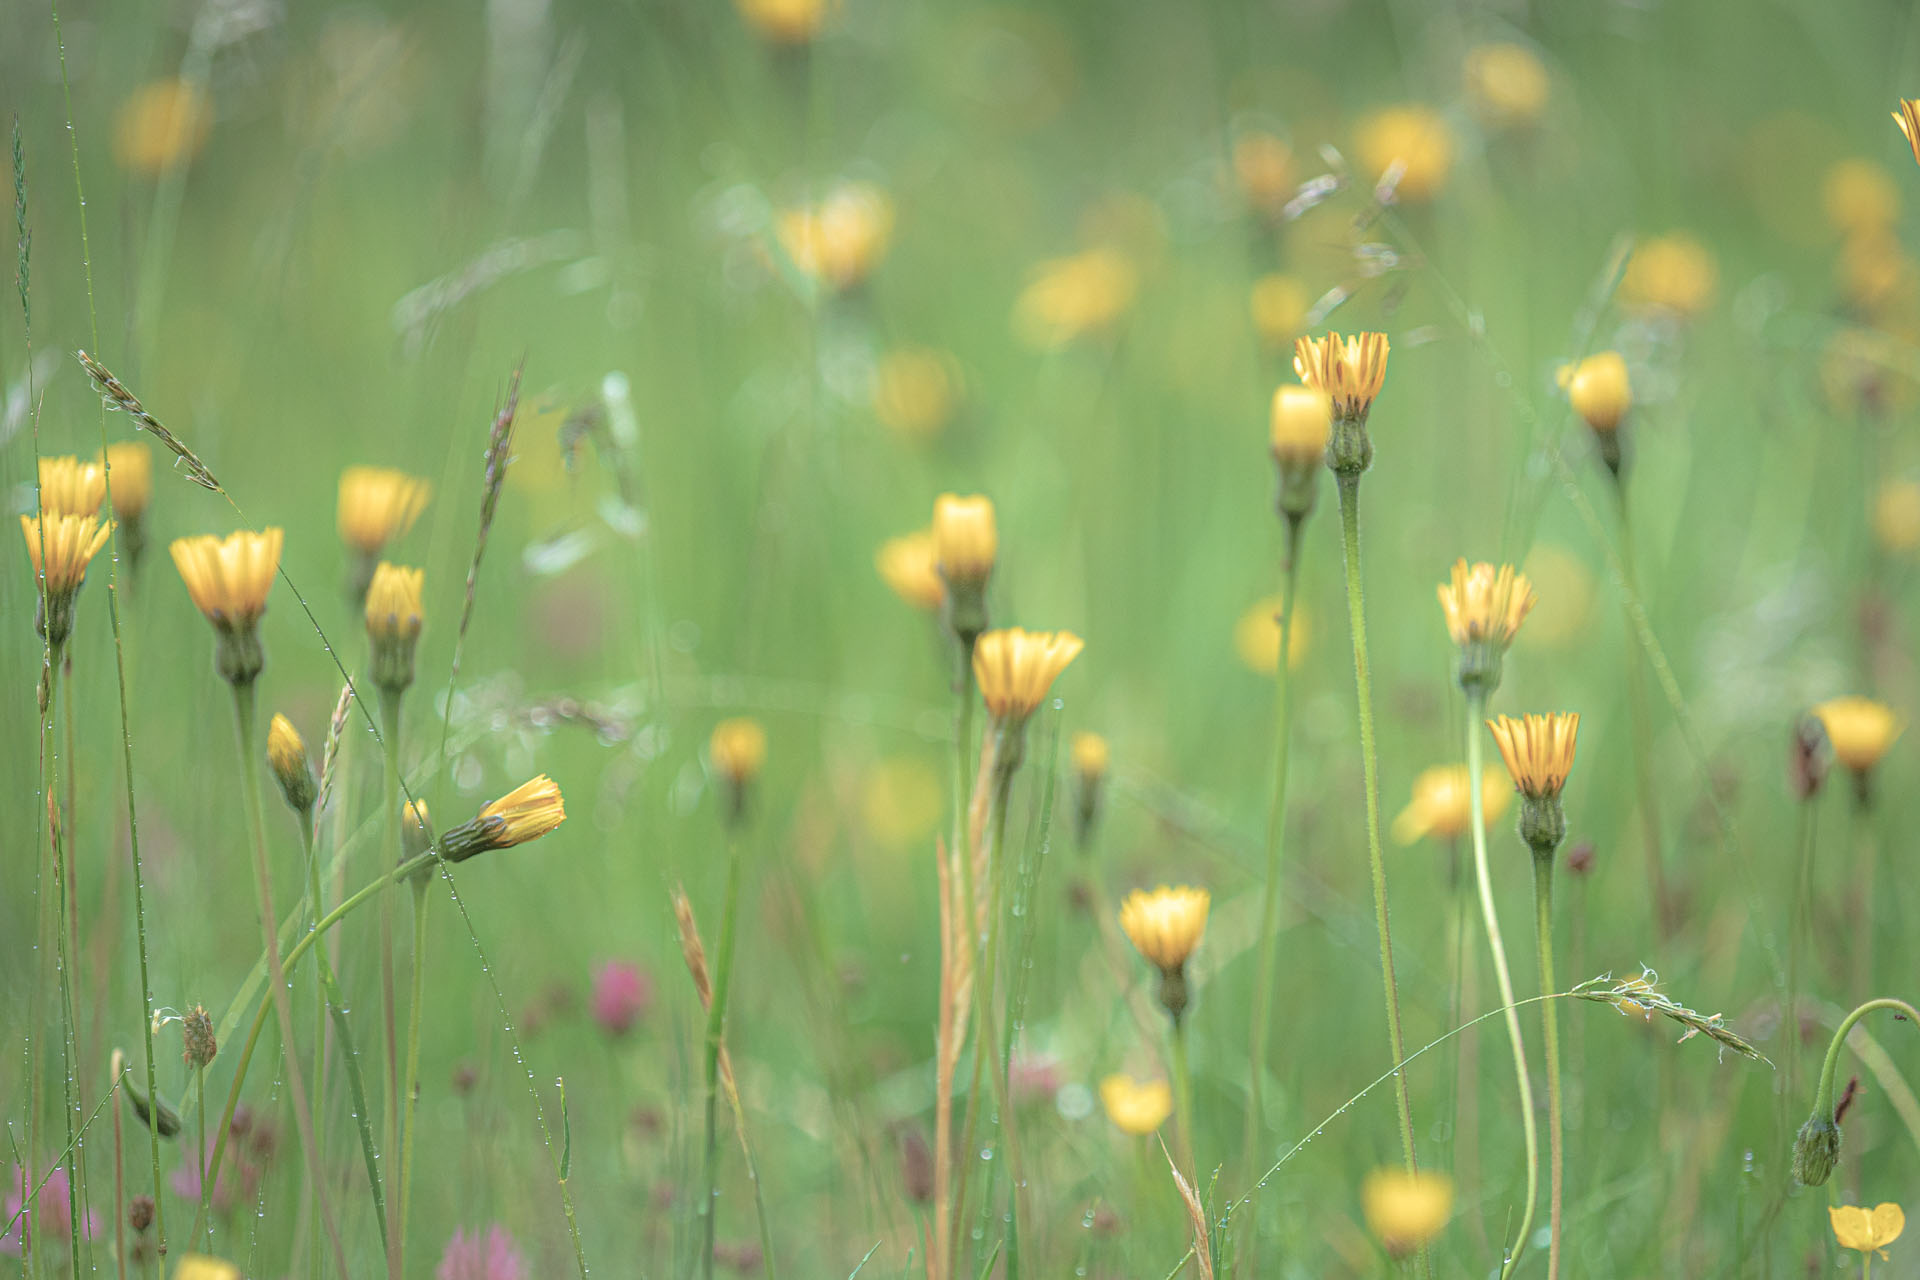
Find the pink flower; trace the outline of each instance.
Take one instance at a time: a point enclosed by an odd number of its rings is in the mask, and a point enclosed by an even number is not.
[[[527,1280],[527,1266],[510,1235],[498,1224],[488,1227],[484,1239],[477,1230],[471,1235],[457,1228],[449,1241],[435,1275],[437,1280]]]
[[[609,1035],[624,1035],[651,1006],[654,994],[652,981],[634,964],[618,961],[609,961],[595,972],[591,1002],[594,1019]]]
[[[259,1188],[260,1170],[243,1156],[244,1136],[240,1129],[241,1115],[237,1112],[221,1168],[215,1176],[210,1203],[213,1211],[223,1216],[231,1214],[242,1200],[251,1201]],[[170,1176],[169,1185],[175,1194],[188,1201],[196,1203],[201,1199],[201,1165],[211,1160],[216,1142],[214,1135],[208,1135],[205,1147],[198,1160],[190,1150],[183,1150],[183,1161]]]
[[[54,1244],[71,1239],[71,1221],[69,1201],[69,1180],[64,1166],[54,1168],[46,1177],[32,1208],[23,1213],[27,1189],[25,1172],[16,1164],[11,1188],[5,1202],[5,1220],[11,1221],[18,1215],[18,1220],[4,1236],[0,1236],[0,1255],[21,1256],[25,1236],[37,1215],[45,1232],[44,1241]],[[101,1232],[101,1220],[98,1212],[89,1210],[85,1215],[82,1236],[90,1240],[96,1238]]]

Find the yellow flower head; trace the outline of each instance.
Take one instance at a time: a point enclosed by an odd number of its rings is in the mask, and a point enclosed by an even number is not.
[[[391,540],[409,531],[430,497],[431,487],[426,481],[394,469],[354,466],[342,471],[338,492],[338,532],[346,545],[366,558],[378,555]]]
[[[1165,974],[1180,972],[1201,941],[1205,931],[1210,905],[1210,895],[1206,890],[1183,886],[1174,889],[1163,885],[1151,891],[1134,890],[1120,907],[1119,920],[1121,927],[1140,954]]]
[[[1234,629],[1234,645],[1241,662],[1257,675],[1276,675],[1280,644],[1279,610],[1284,600],[1278,595],[1259,599],[1241,616]],[[1296,599],[1293,605],[1288,650],[1288,670],[1299,670],[1307,653],[1311,629],[1311,614],[1305,605]]]
[[[1014,324],[1017,335],[1036,350],[1056,350],[1080,337],[1107,330],[1130,309],[1137,289],[1137,273],[1131,261],[1115,249],[1099,248],[1039,264],[1015,305]]]
[[[1916,162],[1920,162],[1920,100],[1906,99],[1899,99],[1899,109],[1893,113],[1893,118],[1908,142],[1916,158]]]
[[[1470,566],[1463,558],[1454,564],[1450,582],[1438,585],[1437,594],[1450,635],[1456,646],[1490,645],[1501,651],[1508,647],[1537,600],[1531,582],[1510,565],[1497,566],[1483,561]]]
[[[876,554],[875,563],[880,577],[902,600],[917,608],[930,612],[939,610],[945,597],[945,586],[938,569],[933,536],[930,531],[918,531],[886,540]]]
[[[757,778],[765,762],[767,743],[765,729],[756,719],[741,717],[721,721],[711,732],[708,749],[709,759],[715,771],[733,787],[743,787]]]
[[[901,437],[914,441],[927,441],[944,429],[953,416],[960,397],[961,381],[953,358],[946,351],[909,347],[891,351],[880,360],[874,372],[871,394],[872,407],[880,423]]]
[[[1683,319],[1697,315],[1713,302],[1717,287],[1717,268],[1711,253],[1693,237],[1677,233],[1644,240],[1635,247],[1620,285],[1619,294],[1628,305],[1668,312]]]
[[[1292,197],[1294,185],[1293,150],[1278,137],[1264,131],[1251,131],[1239,135],[1233,142],[1232,163],[1235,177],[1242,193],[1250,206],[1267,217],[1277,217]]]
[[[994,507],[990,499],[982,495],[961,496],[948,493],[936,498],[932,526],[932,534],[936,566],[941,576],[950,586],[977,587],[984,584],[994,567],[997,554],[997,532]]]
[[[49,597],[71,596],[83,582],[90,561],[108,541],[114,525],[93,515],[38,515],[20,517],[29,556],[37,579],[44,577]]]
[[[563,797],[557,785],[546,775],[539,775],[485,806],[474,819],[448,832],[441,842],[442,856],[451,862],[460,862],[488,850],[512,847],[541,837],[556,829],[565,819]]]
[[[1562,370],[1561,379],[1573,408],[1594,432],[1607,433],[1617,430],[1633,403],[1627,366],[1623,357],[1616,351],[1604,351],[1588,357],[1577,364]]]
[[[1015,725],[1024,723],[1046,698],[1056,678],[1083,651],[1083,641],[1071,632],[1028,632],[1018,627],[985,632],[978,637],[973,652],[973,672],[988,710],[997,722]]]
[[[1828,169],[1822,183],[1822,204],[1829,224],[1844,236],[1880,235],[1890,230],[1897,220],[1900,206],[1899,194],[1892,177],[1882,166],[1866,159],[1852,158],[1837,162]]]
[[[1128,1075],[1115,1073],[1102,1079],[1099,1087],[1100,1097],[1109,1120],[1123,1133],[1136,1137],[1149,1135],[1158,1130],[1171,1114],[1173,1107],[1171,1089],[1165,1080],[1137,1081]]]
[[[175,540],[171,545],[172,557],[196,607],[218,628],[233,632],[252,631],[266,608],[267,597],[278,570],[284,539],[283,529],[271,527],[259,532],[239,531],[222,538],[206,535]]]
[[[1278,273],[1261,276],[1253,285],[1249,301],[1250,314],[1257,333],[1266,347],[1283,351],[1290,348],[1305,329],[1307,314],[1313,300],[1306,286],[1295,277]]]
[[[1882,549],[1894,553],[1905,553],[1920,549],[1920,484],[1909,480],[1896,480],[1883,483],[1876,494],[1872,519],[1872,528],[1877,542]]]
[[[1331,404],[1326,392],[1309,386],[1286,384],[1276,390],[1272,399],[1270,417],[1270,446],[1276,462],[1283,472],[1296,472],[1321,466],[1331,433]]]
[[[181,1257],[173,1272],[173,1280],[242,1280],[242,1271],[232,1263],[203,1255],[190,1253]]]
[[[1469,773],[1464,765],[1430,767],[1415,779],[1411,803],[1394,821],[1391,832],[1398,843],[1408,846],[1427,836],[1445,840],[1458,838],[1469,830],[1471,822]],[[1483,778],[1481,808],[1483,822],[1491,824],[1504,813],[1510,802],[1513,791],[1496,777],[1490,775]]]
[[[1548,715],[1530,714],[1518,720],[1504,715],[1486,723],[1492,732],[1516,789],[1527,799],[1556,798],[1564,787],[1574,761],[1579,717],[1578,713],[1553,713]]]
[[[1874,768],[1904,729],[1904,723],[1888,705],[1864,697],[1850,696],[1830,700],[1813,707],[1813,714],[1820,720],[1837,759],[1856,774],[1866,774]]]
[[[1075,734],[1071,743],[1071,759],[1075,773],[1085,780],[1096,781],[1104,777],[1108,769],[1110,761],[1110,749],[1107,740],[1099,734],[1084,731]]]
[[[1318,340],[1304,335],[1296,340],[1294,369],[1304,385],[1328,395],[1335,415],[1347,419],[1364,418],[1383,386],[1390,346],[1384,333],[1368,332],[1345,338],[1333,331]]]
[[[1444,187],[1453,156],[1453,142],[1450,130],[1440,115],[1430,107],[1415,104],[1384,109],[1362,120],[1357,137],[1357,150],[1363,171],[1377,184],[1385,180],[1391,169],[1400,169],[1395,191],[1399,199],[1418,202],[1433,198]]]
[[[868,182],[842,182],[833,187],[819,203],[781,212],[776,223],[777,238],[794,267],[813,280],[842,292],[863,283],[885,256],[890,245],[894,219],[893,204],[884,190]]]
[[[306,745],[298,731],[285,715],[275,714],[270,722],[267,740],[267,754],[270,767],[290,808],[301,815],[310,811],[316,799],[316,789]]]
[[[367,632],[376,644],[398,642],[410,644],[418,639],[423,626],[422,594],[424,569],[398,566],[382,561],[375,570],[366,598],[364,615]]]
[[[416,797],[402,802],[401,823],[402,845],[406,857],[414,857],[426,852],[432,845],[433,841],[431,820],[427,802]]]
[[[795,46],[809,43],[819,35],[835,6],[827,0],[735,0],[736,7],[746,21],[764,38],[776,44]]]
[[[1532,50],[1518,43],[1496,42],[1473,47],[1465,57],[1463,71],[1466,93],[1475,116],[1490,129],[1509,129],[1531,125],[1544,113],[1551,88],[1547,70]]]
[[[72,456],[41,458],[39,464],[39,504],[41,512],[56,516],[66,515],[81,516],[98,515],[106,490],[106,470],[96,461],[83,462]]]
[[[204,88],[183,79],[166,79],[143,85],[122,105],[116,115],[114,154],[121,166],[137,174],[157,177],[189,162],[204,144],[212,125],[212,107]]]
[[[1369,1230],[1388,1252],[1397,1257],[1406,1256],[1438,1236],[1451,1216],[1455,1191],[1450,1177],[1436,1173],[1412,1173],[1399,1169],[1382,1168],[1369,1173],[1362,1185],[1362,1207]]]
[[[1870,1211],[1861,1206],[1849,1205],[1829,1208],[1831,1225],[1837,1241],[1841,1247],[1866,1253],[1878,1251],[1882,1258],[1888,1257],[1883,1248],[1897,1239],[1904,1231],[1904,1213],[1897,1204],[1888,1202],[1880,1204]]]
[[[123,522],[138,521],[144,514],[151,500],[152,486],[152,457],[150,448],[143,442],[131,441],[109,445],[104,456],[111,469],[111,501],[115,517]]]

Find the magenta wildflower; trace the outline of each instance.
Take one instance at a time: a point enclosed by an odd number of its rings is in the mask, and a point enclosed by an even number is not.
[[[510,1234],[497,1224],[487,1227],[484,1237],[477,1230],[470,1235],[457,1228],[449,1241],[435,1274],[437,1280],[527,1280],[527,1266]]]
[[[609,1035],[624,1035],[651,1006],[654,994],[652,981],[635,964],[619,961],[609,961],[595,972],[591,1002],[593,1018]]]
[[[27,1188],[25,1171],[16,1164],[10,1191],[6,1198],[4,1220],[14,1224],[0,1239],[0,1254],[20,1257],[26,1234],[37,1216],[45,1232],[44,1240],[54,1244],[71,1238],[71,1220],[69,1204],[69,1181],[65,1166],[55,1167],[47,1177],[37,1196],[34,1207],[23,1213]],[[87,1211],[82,1234],[88,1240],[96,1238],[101,1232],[101,1219],[96,1211]]]

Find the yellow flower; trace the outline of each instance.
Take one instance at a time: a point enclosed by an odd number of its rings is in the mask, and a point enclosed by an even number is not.
[[[1075,734],[1071,743],[1070,753],[1074,770],[1083,780],[1097,781],[1105,776],[1110,762],[1110,749],[1107,740],[1099,734],[1084,731]]]
[[[36,580],[44,576],[49,597],[69,596],[82,585],[89,562],[108,541],[114,525],[93,515],[22,515],[20,520]]]
[[[138,89],[116,112],[114,155],[123,168],[142,175],[159,176],[189,162],[204,144],[212,125],[211,104],[203,87],[182,79],[152,81]]]
[[[721,721],[711,732],[708,749],[709,759],[715,771],[733,787],[743,787],[756,779],[764,765],[767,746],[765,730],[759,722],[750,718],[740,717]]]
[[[1920,101],[1904,98],[1899,100],[1899,110],[1892,114],[1903,135],[1909,143],[1917,162],[1920,162]]]
[[[277,573],[284,541],[283,529],[271,527],[259,532],[239,531],[222,538],[206,535],[176,540],[171,545],[171,555],[195,605],[217,628],[235,632],[251,631],[265,611],[268,594]]]
[[[1403,1170],[1382,1168],[1369,1173],[1362,1185],[1363,1212],[1370,1231],[1387,1251],[1397,1257],[1408,1255],[1438,1236],[1450,1218],[1455,1195],[1452,1180],[1440,1173],[1411,1173]]]
[[[132,441],[109,445],[104,456],[111,469],[111,501],[115,517],[123,522],[137,521],[143,516],[151,500],[152,484],[152,465],[151,450],[144,442]]]
[[[1270,445],[1275,460],[1283,472],[1295,472],[1320,466],[1324,461],[1325,450],[1331,433],[1331,406],[1327,393],[1312,387],[1289,384],[1278,387],[1272,399],[1270,417]]]
[[[383,561],[377,567],[367,594],[365,608],[365,623],[369,636],[377,643],[416,641],[423,627],[422,596],[424,570],[394,565]]]
[[[801,274],[841,292],[862,284],[885,256],[891,240],[894,217],[892,202],[884,190],[869,182],[842,182],[835,185],[818,204],[783,211],[776,221],[776,235],[787,257]]]
[[[1120,907],[1119,920],[1121,927],[1140,954],[1165,974],[1180,972],[1203,939],[1210,906],[1210,895],[1206,890],[1183,886],[1174,889],[1163,885],[1151,891],[1134,890]]]
[[[1670,312],[1683,319],[1699,314],[1712,302],[1717,288],[1717,268],[1710,252],[1692,237],[1678,233],[1647,239],[1636,246],[1618,289],[1624,302],[1632,306]]]
[[[876,569],[883,581],[903,600],[914,607],[930,612],[939,610],[945,597],[945,586],[937,565],[933,535],[928,531],[919,531],[886,540],[875,556]]]
[[[427,802],[417,797],[403,802],[401,817],[402,847],[406,857],[414,857],[424,853],[432,846],[433,841],[431,820]]]
[[[1851,236],[1883,234],[1893,227],[1899,214],[1899,194],[1892,178],[1882,166],[1864,159],[1854,158],[1837,162],[1826,171],[1822,187],[1822,204],[1829,224],[1843,235]]]
[[[910,849],[931,836],[938,824],[946,797],[940,773],[919,759],[904,758],[881,761],[873,767],[866,778],[861,808],[864,825],[881,846],[890,849]]]
[[[1545,110],[1550,92],[1549,75],[1540,60],[1528,47],[1512,42],[1495,42],[1474,47],[1466,55],[1463,67],[1466,94],[1476,117],[1491,129],[1519,128],[1534,123]]]
[[[1502,650],[1509,646],[1537,599],[1530,581],[1511,566],[1482,562],[1471,565],[1459,558],[1453,567],[1450,582],[1438,585],[1437,594],[1452,641],[1461,648],[1485,643]]]
[[[1486,723],[1492,732],[1516,789],[1528,799],[1555,797],[1562,791],[1574,761],[1579,717],[1578,713],[1553,713],[1548,715],[1530,714],[1518,720],[1503,715]]]
[[[1250,293],[1249,308],[1254,326],[1263,343],[1276,350],[1288,350],[1305,329],[1307,313],[1313,301],[1306,286],[1295,277],[1272,272],[1257,279]]]
[[[1392,834],[1400,844],[1410,845],[1427,836],[1445,840],[1455,839],[1467,832],[1471,824],[1469,773],[1464,765],[1429,767],[1414,782],[1411,804],[1393,821]],[[1513,791],[1495,776],[1483,776],[1481,810],[1483,821],[1489,825],[1505,813]]]
[[[746,21],[763,37],[777,44],[796,46],[811,42],[822,30],[835,6],[827,0],[735,0],[736,7]]]
[[[448,862],[460,862],[486,851],[510,847],[531,841],[552,832],[565,820],[563,797],[557,785],[546,775],[539,775],[482,808],[475,818],[448,832],[441,842],[442,855]]]
[[[1377,184],[1385,180],[1389,171],[1397,166],[1401,170],[1395,189],[1398,198],[1419,202],[1437,195],[1444,185],[1453,155],[1453,138],[1444,120],[1431,107],[1413,104],[1383,109],[1362,120],[1357,137],[1357,150],[1363,171]]]
[[[1294,367],[1303,384],[1329,395],[1335,415],[1347,419],[1364,418],[1383,386],[1390,346],[1385,334],[1370,331],[1345,338],[1333,330],[1319,340],[1304,335],[1296,340]]]
[[[1904,723],[1888,705],[1864,697],[1850,696],[1830,700],[1813,707],[1813,713],[1821,722],[1836,757],[1848,768],[1857,774],[1866,774],[1872,770],[1903,731]]]
[[[1254,209],[1268,217],[1277,217],[1291,198],[1294,185],[1293,156],[1291,148],[1282,140],[1269,133],[1255,131],[1242,134],[1234,140],[1232,151],[1233,170],[1243,196]]]
[[[994,507],[990,499],[982,495],[961,496],[949,493],[940,495],[936,500],[932,525],[932,536],[937,569],[949,586],[976,587],[984,583],[993,570],[997,554],[997,532]]]
[[[1829,1208],[1831,1224],[1838,1244],[1842,1247],[1867,1253],[1878,1251],[1883,1259],[1887,1257],[1884,1247],[1897,1239],[1904,1231],[1904,1213],[1896,1203],[1880,1203],[1870,1212],[1862,1206],[1847,1205]]]
[[[902,437],[916,441],[928,440],[945,428],[955,412],[962,384],[953,358],[944,351],[911,347],[897,349],[882,357],[875,370],[871,394],[872,407],[881,424]]]
[[[173,1272],[173,1280],[242,1280],[242,1273],[238,1267],[226,1261],[198,1254],[186,1254],[181,1257]]]
[[[1019,627],[985,632],[978,637],[973,652],[973,672],[989,712],[997,722],[1016,725],[1024,722],[1043,703],[1058,675],[1083,651],[1083,641],[1071,632],[1027,632]]]
[[[1149,1135],[1158,1130],[1172,1113],[1173,1101],[1170,1087],[1165,1080],[1137,1081],[1128,1075],[1116,1073],[1102,1079],[1099,1087],[1100,1097],[1109,1120],[1123,1133],[1136,1137]]]
[[[365,557],[377,556],[391,540],[408,532],[430,498],[431,486],[425,481],[394,469],[354,466],[341,472],[338,491],[338,532],[344,543]]]
[[[1614,432],[1624,419],[1633,402],[1627,366],[1622,356],[1616,351],[1603,351],[1562,370],[1561,379],[1573,407],[1592,430],[1602,433]]]
[[[1528,555],[1525,570],[1531,581],[1552,583],[1552,590],[1529,614],[1524,629],[1516,639],[1518,645],[1551,649],[1567,646],[1588,633],[1595,601],[1594,578],[1585,561],[1558,545],[1539,542]]]
[[[1138,276],[1130,260],[1112,248],[1095,248],[1082,253],[1041,263],[1015,304],[1014,324],[1017,335],[1037,350],[1054,350],[1065,346],[1078,338],[1107,329],[1126,313],[1134,300]]]
[[[267,754],[270,767],[289,807],[297,813],[304,814],[311,810],[316,798],[316,787],[306,746],[299,732],[284,714],[275,714],[270,723],[267,739]]]
[[[81,462],[77,457],[41,457],[39,464],[39,505],[42,512],[55,516],[67,515],[80,516],[98,515],[106,490],[105,469],[97,462]]]
[[[1898,553],[1910,552],[1920,548],[1920,484],[1909,480],[1897,480],[1883,483],[1876,494],[1872,522],[1873,531],[1877,542],[1883,550]]]
[[[1283,602],[1280,596],[1269,596],[1255,602],[1242,616],[1235,626],[1234,643],[1237,654],[1244,665],[1257,674],[1269,676],[1276,675],[1280,643],[1279,610]],[[1311,629],[1311,615],[1302,602],[1295,600],[1291,622],[1288,655],[1288,671],[1297,671],[1302,665],[1308,646]]]

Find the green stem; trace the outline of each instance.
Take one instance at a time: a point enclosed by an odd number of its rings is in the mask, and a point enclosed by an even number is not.
[[[1556,1006],[1550,1001],[1542,1004],[1549,1110],[1550,1168],[1550,1215],[1549,1280],[1557,1280],[1560,1261],[1563,1199],[1562,1100]],[[1552,933],[1552,850],[1542,856],[1538,853],[1533,857],[1539,978],[1542,996],[1555,993]]]
[[[318,1190],[322,1221],[332,1244],[341,1280],[348,1278],[344,1248],[324,1190],[324,1175],[317,1162],[313,1125],[295,1043],[291,1007],[278,940],[266,848],[266,836],[256,743],[254,683],[249,681],[233,685],[240,769],[251,831],[260,921],[268,967],[270,1001],[275,1010],[284,1047],[283,1057],[297,1126],[310,1173]]]
[[[1362,582],[1358,503],[1360,472],[1336,472],[1342,525],[1346,585],[1354,658],[1359,726],[1363,764],[1366,833],[1368,842],[1369,864],[1381,958],[1385,1009],[1392,1057],[1398,1062],[1404,1055],[1389,919],[1388,896],[1379,825],[1378,770]],[[1413,1126],[1406,1078],[1396,1075],[1394,1085],[1404,1162],[1408,1172],[1418,1171]]]
[[[977,959],[980,945],[971,852],[968,839],[968,813],[971,797],[969,762],[971,755],[974,688],[970,645],[956,637],[954,641],[955,668],[953,686],[956,700],[953,784],[953,814],[951,855],[959,869],[956,937],[965,937],[968,954],[976,958],[974,982],[978,986]],[[976,1161],[965,1157],[957,1162],[942,1274],[951,1275],[958,1253],[965,1207],[969,1170]],[[958,1152],[972,1152],[981,1076],[977,1051]]]
[[[1279,611],[1279,642],[1275,681],[1274,767],[1266,845],[1266,879],[1263,896],[1256,985],[1250,1010],[1249,1099],[1243,1159],[1249,1174],[1256,1168],[1257,1152],[1265,1130],[1264,1079],[1269,1051],[1270,1018],[1277,960],[1281,873],[1290,760],[1291,682],[1288,661],[1298,580],[1298,551],[1303,519],[1288,517],[1282,565],[1282,588]],[[1248,1272],[1257,1273],[1258,1267],[1250,1258]],[[1249,1237],[1249,1248],[1257,1244],[1257,1233]]]
[[[390,1154],[400,1148],[400,1111],[393,910],[391,901],[383,896],[380,906],[379,933],[384,1062],[383,1083],[383,1148]],[[379,692],[384,770],[383,808],[378,819],[385,834],[383,864],[392,868],[400,862],[402,845],[399,762],[400,689],[383,686]],[[402,1280],[404,1253],[404,1203],[399,1224],[388,1234],[386,1246],[389,1280]]]
[[[1790,912],[1785,1001],[1781,1016],[1783,1065],[1782,1128],[1789,1128],[1791,1117],[1784,1109],[1792,1105],[1790,1099],[1798,1095],[1801,1048],[1799,1014],[1801,971],[1813,884],[1812,871],[1816,851],[1817,809],[1810,798],[1800,804],[1800,841],[1794,879],[1788,897]]]
[[[1018,1154],[1007,1077],[1012,1028],[1003,1054],[994,1018],[1001,925],[1005,911],[1004,888],[1007,877],[1004,847],[1011,786],[1016,766],[1008,763],[1008,751],[1020,749],[1009,735],[1023,730],[995,727],[996,738],[988,849],[989,900],[987,933],[982,965],[974,980],[977,1030],[973,1087],[976,1097],[984,1064],[988,1064],[993,1112],[989,1119],[989,1143],[996,1145],[995,1138],[1004,1138],[1009,1167],[1009,1240],[1017,1239]],[[989,1211],[996,1169],[989,1163],[982,1195],[982,1213]]]
[[[737,820],[729,829],[727,868],[717,954],[715,958],[713,997],[708,1013],[705,1049],[705,1139],[702,1182],[703,1196],[698,1212],[704,1223],[704,1250],[700,1274],[712,1280],[716,1235],[717,1109],[719,1086],[719,1060],[725,1032],[727,1005],[729,999],[743,860]]]
[[[1481,727],[1485,712],[1485,694],[1471,691],[1467,698],[1467,724],[1468,784],[1477,888],[1513,1056],[1527,1166],[1526,1198],[1519,1227],[1501,1270],[1502,1280],[1511,1275],[1527,1245],[1537,1200],[1539,1163],[1538,1136],[1523,1040],[1513,992],[1513,986],[1493,896],[1488,862],[1484,812],[1481,803],[1484,766]]]
[[[207,1163],[208,1154],[205,1139],[205,1067],[199,1067],[195,1072],[197,1111],[197,1143],[195,1157],[198,1163],[200,1192],[199,1218],[207,1221],[209,1233],[207,1248],[211,1250],[211,1236],[210,1205],[212,1184],[211,1171]],[[189,1247],[196,1247],[197,1238],[189,1241]]]
[[[1847,1037],[1856,1023],[1869,1013],[1884,1009],[1896,1010],[1910,1021],[1920,1025],[1920,1012],[1914,1006],[1896,998],[1878,998],[1865,1002],[1856,1008],[1842,1021],[1830,1043],[1824,1059],[1813,1110],[1815,1116],[1832,1119],[1834,1107],[1834,1082],[1840,1054]]]
[[[1628,645],[1625,654],[1625,673],[1633,740],[1635,772],[1646,857],[1649,890],[1663,937],[1674,927],[1673,908],[1665,876],[1652,747],[1653,732],[1641,656],[1636,646]],[[1616,476],[1620,531],[1620,563],[1630,598],[1639,598],[1634,542],[1625,481]],[[1630,609],[1626,627],[1631,634],[1633,627]]]
[[[67,930],[70,887],[61,816],[56,810],[48,825],[56,887],[56,964],[63,1017],[62,1042],[64,1101],[63,1105],[67,1142],[67,1195],[71,1237],[69,1258],[77,1276],[82,1260],[79,1197],[83,1182],[79,1135],[75,1126],[76,1106],[75,1079],[78,1072],[77,1011],[70,968],[74,957]],[[60,675],[64,658],[64,643],[52,647],[48,678],[48,702],[43,740],[44,794],[49,805],[54,804],[58,789],[57,752],[53,743],[54,719],[58,712],[62,692]]]
[[[1183,1176],[1193,1179],[1195,1175],[1194,1111],[1188,1054],[1186,1025],[1183,1017],[1171,1020],[1170,1043],[1170,1061],[1178,1132],[1176,1150],[1183,1166]]]
[[[326,1168],[326,1110],[327,1088],[326,1030],[327,1008],[325,968],[327,958],[323,947],[316,957],[313,987],[313,1072],[315,1083],[317,1164]],[[313,816],[309,810],[295,813],[302,840],[302,851],[308,869],[307,904],[309,929],[318,921],[323,909],[321,876],[314,846]],[[309,1238],[308,1273],[311,1277],[319,1272],[322,1247],[320,1233],[316,1230]],[[318,1189],[309,1189],[309,1215],[312,1220],[318,1221]],[[197,1109],[204,1116],[204,1098]]]
[[[409,1012],[406,1069],[403,1097],[404,1117],[396,1234],[404,1245],[409,1219],[419,1084],[425,986],[428,908],[429,904],[428,879],[424,874],[412,882],[414,915],[411,1000]]]

